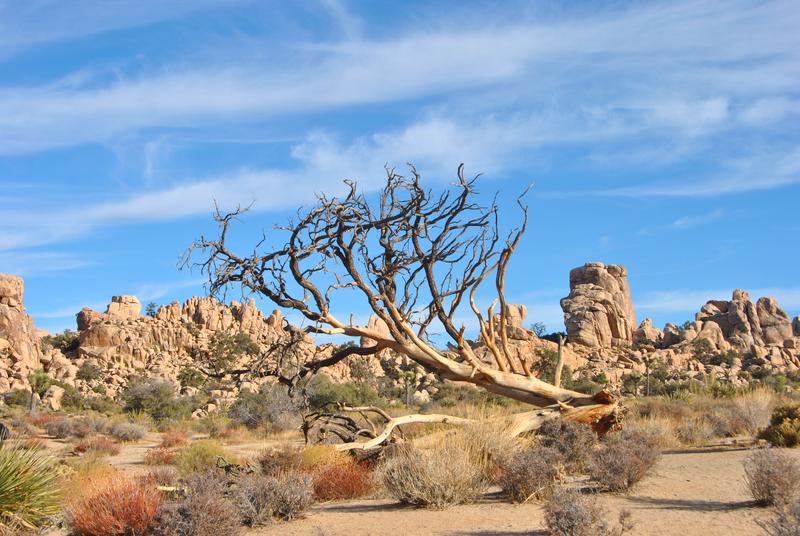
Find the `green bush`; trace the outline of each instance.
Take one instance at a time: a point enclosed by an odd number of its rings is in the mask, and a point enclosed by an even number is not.
[[[77,333],[68,329],[59,334],[46,336],[41,339],[44,345],[61,350],[65,354],[69,354],[77,350],[79,343],[79,338]]]
[[[30,404],[31,393],[29,391],[18,389],[14,389],[16,390],[11,391],[4,395],[4,399],[6,404],[14,406],[19,406],[27,408]]]
[[[781,447],[793,447],[800,444],[800,406],[796,405],[784,405],[777,408],[773,411],[769,426],[759,433],[759,438],[764,439],[773,445]]]
[[[177,468],[181,474],[187,475],[215,467],[219,456],[224,458],[231,463],[236,463],[236,461],[223,447],[218,441],[208,439],[194,442],[178,451],[175,463]]]
[[[16,445],[0,449],[0,533],[17,534],[21,529],[34,530],[46,525],[49,518],[59,512],[61,495],[58,479],[58,472],[51,458],[35,449],[26,449]]]
[[[75,379],[80,380],[89,381],[98,379],[101,376],[102,372],[101,368],[95,364],[88,361],[85,361],[79,368],[76,374]]]
[[[340,403],[353,406],[370,405],[387,406],[389,402],[380,397],[375,389],[366,384],[352,383],[335,384],[327,375],[322,374],[315,377],[310,383],[308,389],[309,395],[309,404],[312,409],[320,409]]]
[[[182,387],[190,387],[199,388],[205,383],[205,376],[198,370],[194,368],[188,367],[181,370],[178,375],[178,380]]]
[[[187,417],[191,414],[191,404],[189,400],[179,400],[173,384],[167,380],[152,378],[136,377],[131,380],[122,395],[124,403],[124,412],[141,412],[149,415],[157,421]]]

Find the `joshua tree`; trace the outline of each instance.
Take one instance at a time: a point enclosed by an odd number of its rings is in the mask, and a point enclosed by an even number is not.
[[[296,310],[309,321],[306,333],[349,336],[362,343],[343,347],[326,357],[271,370],[285,383],[292,384],[351,355],[370,356],[389,348],[446,380],[473,384],[493,393],[527,403],[537,409],[514,416],[509,431],[516,434],[533,430],[557,414],[569,420],[590,423],[602,432],[618,421],[619,402],[607,392],[590,395],[568,390],[538,379],[524,358],[518,363],[509,352],[504,288],[508,263],[527,226],[527,208],[519,197],[521,224],[502,236],[499,227],[499,208],[493,200],[487,207],[477,202],[476,178],[466,179],[461,165],[458,170],[457,181],[439,193],[423,188],[418,171],[411,165],[409,178],[387,169],[386,184],[373,202],[358,190],[356,182],[346,181],[347,191],[342,197],[319,196],[314,207],[298,213],[297,220],[275,229],[282,238],[276,245],[264,236],[249,255],[236,253],[227,241],[232,224],[244,210],[215,214],[221,233],[216,239],[200,238],[188,251],[202,250],[201,270],[208,275],[211,294],[223,292],[231,285],[239,285],[247,292],[260,294],[281,307]],[[358,295],[387,330],[357,324],[334,314],[332,304],[344,293]],[[476,317],[481,337],[491,355],[492,363],[481,360],[465,338],[465,328],[457,323],[456,314],[468,307]],[[384,432],[406,422],[457,422],[445,415],[412,415],[388,422]],[[496,298],[486,310],[480,307],[475,295],[482,284],[491,282]],[[450,340],[445,349],[434,343],[428,333],[444,333]],[[376,433],[371,445],[389,436]]]

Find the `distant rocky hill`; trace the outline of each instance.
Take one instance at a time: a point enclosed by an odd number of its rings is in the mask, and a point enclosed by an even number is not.
[[[590,378],[602,374],[613,386],[620,385],[626,375],[645,372],[648,364],[660,363],[667,371],[690,377],[710,374],[737,384],[743,382],[747,373],[796,371],[800,366],[800,316],[792,321],[773,298],[764,297],[753,303],[745,291],[734,290],[731,300],[710,300],[695,314],[695,320],[680,327],[670,323],[660,330],[647,318],[637,326],[626,270],[623,266],[588,263],[569,272],[570,294],[561,300],[567,335],[563,351],[565,362],[575,374]],[[161,306],[153,316],[142,315],[140,301],[134,296],[114,296],[103,314],[86,308],[77,313],[77,337],[67,348],[52,348],[24,310],[24,283],[20,277],[0,274],[0,393],[28,388],[27,378],[30,371],[41,368],[58,381],[75,387],[86,396],[119,393],[132,375],[147,375],[177,381],[181,370],[195,365],[196,356],[207,349],[216,333],[244,333],[262,352],[287,333],[288,325],[278,309],[266,317],[253,302],[223,304],[213,298],[197,297]],[[526,309],[524,305],[507,305],[507,335],[512,358],[532,365],[557,351],[556,342],[539,338],[525,326]],[[243,376],[237,384],[215,392],[206,410],[226,404],[242,388],[255,389],[264,378]],[[378,360],[366,360],[375,376],[392,375],[401,363],[386,351]],[[422,403],[437,389],[435,376],[420,369],[416,399]],[[333,350],[333,345],[317,345],[310,336],[303,343],[303,353],[320,358]],[[327,372],[337,382],[351,379],[350,363],[343,362]],[[475,353],[491,364],[489,352],[481,342],[474,342]],[[58,407],[59,388],[55,387],[45,397],[50,407]],[[78,373],[87,364],[99,372],[90,378]]]
[[[663,330],[653,326],[650,319],[646,319],[635,328],[634,308],[631,302],[626,270],[623,266],[588,263],[582,267],[573,269],[570,274],[570,295],[561,301],[574,365],[595,373],[603,372],[613,382],[619,382],[624,374],[645,371],[645,362],[662,363],[670,372],[683,372],[690,376],[709,374],[740,384],[745,378],[740,372],[792,372],[800,369],[800,317],[791,320],[772,297],[762,297],[754,304],[747,292],[739,289],[733,291],[731,300],[709,300],[695,316],[695,320],[679,327],[668,322]],[[725,359],[706,359],[710,356],[724,355]]]

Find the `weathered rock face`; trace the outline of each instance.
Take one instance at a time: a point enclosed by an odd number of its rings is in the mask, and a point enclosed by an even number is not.
[[[35,329],[32,318],[26,313],[23,305],[24,301],[24,284],[22,279],[16,276],[4,274],[0,274],[0,392],[27,387],[27,377],[29,372],[42,366],[41,360],[42,356],[39,333]]]
[[[626,345],[633,341],[633,334],[636,324],[635,315],[631,299],[626,268],[618,265],[605,265],[601,263],[588,263],[582,267],[571,270],[569,279],[570,283],[570,295],[561,300],[569,342],[594,348]]]
[[[650,318],[646,318],[633,333],[633,341],[639,343],[648,341],[657,345],[662,343],[664,336],[664,331],[654,327]]]
[[[738,289],[733,292],[731,301],[713,300],[706,303],[696,315],[696,321],[702,324],[704,331],[709,323],[715,324],[719,329],[723,338],[734,348],[741,351],[753,351],[753,347],[783,346],[785,340],[792,338],[794,334],[791,319],[779,306],[774,298],[762,297],[754,305],[747,292]]]
[[[111,302],[107,308],[106,313],[110,318],[121,321],[136,319],[140,316],[141,304],[136,296],[126,295],[120,296],[113,296]]]

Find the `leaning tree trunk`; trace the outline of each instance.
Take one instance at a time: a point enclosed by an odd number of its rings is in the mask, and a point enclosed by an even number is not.
[[[552,384],[536,377],[526,359],[512,359],[508,343],[508,319],[504,289],[508,263],[527,226],[528,208],[518,199],[524,218],[522,224],[502,238],[499,230],[500,208],[493,202],[488,207],[480,205],[475,187],[477,178],[465,179],[462,165],[458,170],[458,181],[437,195],[421,186],[421,177],[412,165],[409,179],[387,168],[387,181],[376,202],[358,189],[356,183],[349,180],[346,196],[339,198],[320,195],[316,204],[280,230],[285,233],[285,242],[263,251],[266,235],[248,255],[239,256],[225,243],[230,226],[244,211],[215,215],[221,229],[219,240],[201,239],[191,247],[209,253],[200,266],[208,275],[212,294],[236,283],[247,292],[262,295],[277,305],[297,311],[309,322],[306,333],[346,336],[372,344],[343,348],[325,359],[291,360],[291,366],[267,353],[237,372],[258,376],[268,375],[293,388],[303,379],[352,355],[374,356],[389,348],[445,380],[472,384],[487,391],[531,405],[534,409],[512,417],[511,431],[518,434],[536,429],[547,419],[558,417],[591,425],[601,434],[620,422],[620,401],[609,393],[585,394],[560,387],[560,373]],[[368,450],[389,440],[397,429],[414,422],[462,422],[450,416],[416,415],[387,419],[382,430],[360,429],[346,418],[326,415],[311,423],[307,435],[339,438],[341,450]],[[339,319],[332,313],[332,297],[344,289],[356,293],[387,328],[385,332]],[[465,340],[464,326],[457,326],[457,318],[468,306],[477,318],[480,340],[488,350],[491,363],[483,362]],[[476,302],[476,291],[491,275],[497,296],[484,317]],[[451,339],[446,350],[433,344],[429,335],[432,326]],[[494,306],[499,302],[499,314],[495,317]]]

